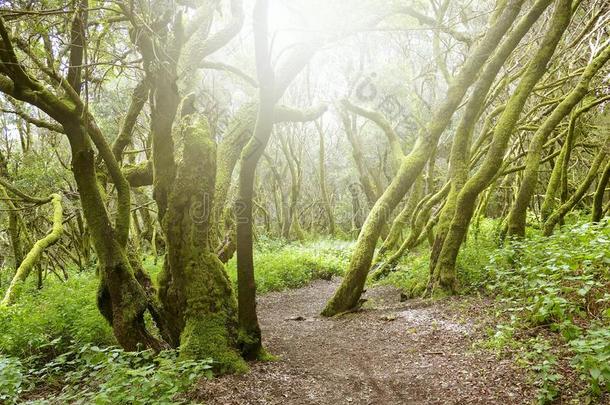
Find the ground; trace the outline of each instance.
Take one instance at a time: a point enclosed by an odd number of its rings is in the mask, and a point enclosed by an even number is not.
[[[202,381],[188,396],[193,403],[218,404],[503,404],[529,404],[535,399],[535,393],[528,381],[526,372],[509,359],[502,359],[476,345],[485,335],[485,329],[490,321],[482,310],[489,302],[472,298],[456,298],[433,302],[418,300],[400,302],[400,292],[390,287],[379,287],[369,290],[365,296],[368,300],[361,311],[330,320],[317,315],[340,282],[334,281],[315,281],[306,288],[261,296],[259,303],[259,315],[266,348],[279,357],[279,361],[254,363],[250,373]]]

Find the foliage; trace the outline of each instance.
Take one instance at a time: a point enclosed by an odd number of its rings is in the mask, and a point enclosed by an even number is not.
[[[66,283],[53,278],[46,280],[43,290],[36,290],[35,281],[32,277],[26,284],[26,289],[16,304],[0,309],[0,353],[21,358],[36,356],[50,357],[63,352],[72,344],[93,344],[105,347],[116,343],[110,328],[99,312],[96,305],[97,279],[92,272],[74,273]]]
[[[463,246],[458,256],[457,263],[460,291],[462,293],[470,293],[478,291],[486,284],[488,276],[486,266],[489,261],[489,257],[497,247],[497,220],[484,219],[477,230],[472,230],[467,241]],[[393,285],[401,289],[406,297],[412,298],[422,296],[427,288],[429,273],[430,253],[429,248],[420,248],[403,256],[396,270],[377,283],[381,285]]]
[[[334,276],[342,275],[349,261],[352,243],[333,240],[324,240],[301,243],[288,243],[263,239],[257,244],[254,256],[255,266],[255,275],[258,293],[263,293],[301,287],[316,279],[329,279]],[[231,279],[235,284],[237,276],[236,262],[235,258],[229,262],[227,269]]]
[[[498,295],[501,309],[511,314],[510,326],[501,325],[492,339],[510,341],[504,331],[526,330],[545,331],[568,343],[571,350],[572,364],[589,386],[591,393],[598,395],[610,388],[610,295],[610,229],[607,222],[597,225],[587,223],[576,225],[549,237],[544,237],[534,234],[527,240],[512,240],[491,256],[488,268],[491,281],[488,290]],[[551,387],[554,379],[542,378],[545,382],[541,391],[541,402],[551,401],[558,392]],[[544,357],[542,362],[534,367],[539,374],[553,376],[554,362]],[[531,350],[533,345],[526,344]]]
[[[7,403],[14,402],[17,397],[21,394],[23,390],[24,378],[20,361],[14,358],[0,356],[0,403]]]
[[[197,380],[202,377],[211,377],[212,360],[194,361],[180,361],[175,351],[166,351],[156,355],[150,351],[136,352],[124,352],[121,348],[111,347],[101,348],[88,344],[75,346],[38,369],[32,369],[28,372],[19,368],[19,362],[9,358],[0,358],[0,366],[7,363],[12,367],[5,371],[0,367],[1,375],[6,374],[12,378],[1,384],[13,389],[6,392],[4,401],[17,403],[20,394],[32,399],[24,403],[42,404],[85,403],[106,404],[177,404],[187,402],[178,398],[179,394],[185,391]],[[28,389],[21,389],[27,380]],[[43,399],[32,400],[38,397]]]

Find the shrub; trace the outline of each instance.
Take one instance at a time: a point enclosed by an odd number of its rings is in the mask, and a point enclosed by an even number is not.
[[[19,396],[24,391],[24,376],[22,370],[22,366],[20,361],[15,358],[0,356],[0,403],[16,403]]]
[[[179,394],[189,389],[195,381],[203,377],[211,377],[212,360],[194,361],[180,361],[176,351],[166,351],[156,355],[150,351],[136,352],[127,352],[115,347],[100,348],[89,344],[73,347],[38,369],[32,369],[26,374],[14,360],[0,358],[0,376],[8,375],[10,378],[0,383],[0,389],[7,385],[10,390],[0,398],[10,402],[45,404],[79,403],[112,404],[179,404],[187,402],[179,398]],[[6,360],[11,367],[3,370],[2,366]],[[21,389],[27,379],[28,389]]]
[[[598,225],[583,223],[565,228],[550,237],[544,237],[534,233],[529,239],[508,241],[504,247],[491,256],[488,268],[491,279],[489,290],[498,296],[502,308],[512,314],[511,327],[517,329],[544,330],[555,334],[569,344],[573,354],[572,364],[589,386],[592,393],[598,395],[610,388],[610,316],[610,228],[606,222]],[[537,369],[550,373],[547,369],[538,364]],[[552,395],[545,395],[544,400],[552,400]],[[555,392],[547,386],[546,394]]]
[[[486,219],[479,224],[479,228],[470,232],[467,240],[463,245],[459,253],[456,264],[459,283],[460,293],[470,293],[480,290],[488,280],[488,271],[487,266],[491,254],[497,249],[498,231],[498,221]],[[393,285],[401,289],[407,298],[415,298],[423,295],[427,287],[429,276],[429,262],[430,250],[426,247],[420,246],[419,248],[404,255],[395,272],[390,273],[387,277],[379,281],[379,285]]]
[[[55,279],[49,279],[42,290],[36,290],[35,285],[29,283],[17,303],[9,307],[0,308],[0,353],[21,358],[26,358],[35,355],[49,358],[61,353],[74,342],[82,344],[90,343],[105,347],[116,343],[110,327],[98,311],[96,304],[97,279],[90,271],[72,275],[68,282],[62,283]]]

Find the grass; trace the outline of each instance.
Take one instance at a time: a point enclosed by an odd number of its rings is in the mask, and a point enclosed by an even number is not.
[[[0,353],[21,358],[36,356],[44,358],[51,358],[74,344],[92,344],[102,346],[112,345],[116,343],[110,327],[98,311],[96,303],[97,280],[93,271],[73,274],[67,282],[60,282],[54,278],[49,278],[42,290],[37,290],[34,284],[34,277],[29,279],[25,290],[16,304],[0,310]]]
[[[542,237],[536,229],[529,229],[527,240],[506,242],[498,247],[498,221],[484,220],[476,234],[471,232],[458,257],[457,263],[460,289],[463,294],[484,293],[497,297],[497,327],[491,331],[485,345],[500,352],[519,353],[519,361],[534,372],[541,404],[557,399],[569,378],[562,371],[567,363],[571,373],[580,374],[582,394],[594,401],[610,389],[610,228],[607,223],[596,226],[582,222],[573,222],[549,238]],[[95,305],[97,281],[93,271],[73,274],[68,282],[62,283],[53,278],[46,281],[43,290],[37,291],[32,278],[17,304],[0,312],[0,403],[12,403],[26,394],[33,398],[41,385],[53,388],[61,403],[80,398],[91,403],[180,403],[179,394],[196,378],[209,375],[210,361],[181,364],[171,350],[159,357],[146,353],[125,353],[117,347],[111,329],[102,318]],[[258,294],[302,287],[316,279],[326,279],[343,274],[349,263],[353,241],[322,240],[299,243],[262,239],[257,242],[254,255]],[[429,248],[421,247],[403,258],[396,271],[377,283],[397,286],[409,297],[421,296],[428,281]],[[155,280],[160,270],[162,260],[145,257],[143,265]],[[229,277],[236,283],[236,263],[234,258],[227,266]]]
[[[550,237],[543,237],[535,227],[528,228],[528,237],[523,240],[504,241],[503,247],[499,245],[499,222],[485,219],[476,233],[471,231],[458,257],[457,263],[460,294],[486,294],[497,298],[496,312],[491,314],[498,322],[496,328],[489,331],[489,338],[484,345],[501,353],[518,353],[518,361],[533,372],[533,379],[539,390],[538,403],[548,403],[559,398],[562,391],[579,389],[578,396],[593,404],[610,391],[610,227],[607,219],[601,225],[593,225],[575,213],[567,218],[567,225]],[[426,245],[406,255],[397,266],[397,270],[376,283],[397,286],[409,298],[423,296],[429,276],[429,249]],[[576,382],[574,375],[581,378]]]

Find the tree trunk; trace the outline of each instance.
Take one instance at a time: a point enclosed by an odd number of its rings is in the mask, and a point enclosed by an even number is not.
[[[448,90],[446,98],[435,112],[427,127],[423,130],[410,154],[404,158],[395,177],[373,207],[360,234],[345,277],[341,285],[322,312],[323,316],[332,316],[357,307],[371,264],[376,244],[384,224],[391,213],[410,188],[423,169],[429,158],[436,148],[439,138],[450,123],[451,118],[461,102],[467,90],[476,79],[477,74],[514,21],[520,10],[523,0],[515,0],[508,6],[496,25],[490,28],[467,60]]]
[[[275,100],[274,96],[275,78],[270,62],[268,36],[268,0],[257,0],[254,9],[254,27],[256,62],[260,88],[259,93],[260,102],[254,132],[251,138],[241,154],[238,196],[236,203],[237,241],[238,304],[238,315],[242,353],[246,358],[253,359],[264,355],[260,327],[258,323],[256,308],[256,285],[254,275],[253,248],[253,192],[256,167],[266,147],[272,132]]]
[[[607,46],[586,68],[577,85],[555,109],[551,115],[536,132],[530,143],[526,159],[526,166],[517,196],[508,217],[508,236],[525,237],[526,217],[527,209],[529,205],[537,183],[539,165],[542,158],[542,149],[549,136],[562,119],[566,117],[588,92],[591,80],[610,58],[610,46]]]
[[[61,196],[57,194],[53,194],[50,198],[54,210],[52,218],[53,227],[50,233],[35,243],[18,268],[5,294],[4,298],[0,304],[5,306],[12,305],[17,299],[21,289],[31,271],[37,263],[44,250],[58,241],[63,232],[63,210],[61,200]]]
[[[329,234],[331,237],[335,235],[336,229],[335,221],[329,196],[327,186],[325,160],[326,160],[325,147],[325,140],[323,126],[316,120],[316,125],[319,135],[319,148],[318,163],[319,167],[318,170],[320,182],[320,189],[322,200],[322,204],[327,217],[328,229]]]
[[[432,275],[430,285],[432,291],[437,288],[453,293],[457,288],[457,276],[455,266],[458,253],[466,235],[476,205],[476,201],[479,195],[494,179],[502,165],[508,142],[526,102],[535,86],[546,71],[547,65],[554,53],[557,45],[569,24],[572,12],[571,4],[573,0],[559,0],[547,31],[538,51],[528,65],[519,84],[507,104],[506,108],[499,119],[493,134],[493,138],[486,157],[478,171],[466,182],[457,197],[455,212],[439,257],[438,263]]]
[[[175,177],[168,199],[168,208],[163,224],[167,242],[167,251],[162,272],[159,278],[159,295],[168,325],[171,342],[175,347],[179,345],[181,357],[199,359],[214,358],[217,371],[224,373],[244,370],[246,366],[239,353],[236,303],[231,284],[222,264],[213,251],[212,228],[215,174],[216,168],[216,146],[211,138],[207,122],[190,109],[188,97],[183,103],[183,114],[178,130],[183,146],[182,160],[178,163]]]
[[[546,9],[551,2],[550,0],[539,0],[520,21],[498,49],[483,71],[468,102],[455,134],[450,155],[450,169],[449,173],[451,184],[451,189],[444,207],[441,212],[430,257],[430,283],[434,281],[434,272],[452,220],[456,212],[456,205],[458,196],[468,179],[471,157],[471,148],[472,138],[476,123],[482,112],[489,91],[498,73],[506,61],[528,31]],[[482,133],[481,138],[486,134]]]
[[[607,185],[610,183],[610,160],[604,169],[603,173],[601,177],[597,186],[596,191],[594,195],[594,199],[592,211],[592,222],[596,223],[601,221],[604,212],[603,205],[604,197]]]
[[[604,160],[608,155],[610,147],[610,143],[608,141],[608,136],[604,134],[604,138],[602,145],[593,162],[586,176],[583,180],[574,194],[554,212],[548,218],[543,227],[543,235],[547,237],[551,235],[555,227],[572,208],[580,201],[594,181]]]

